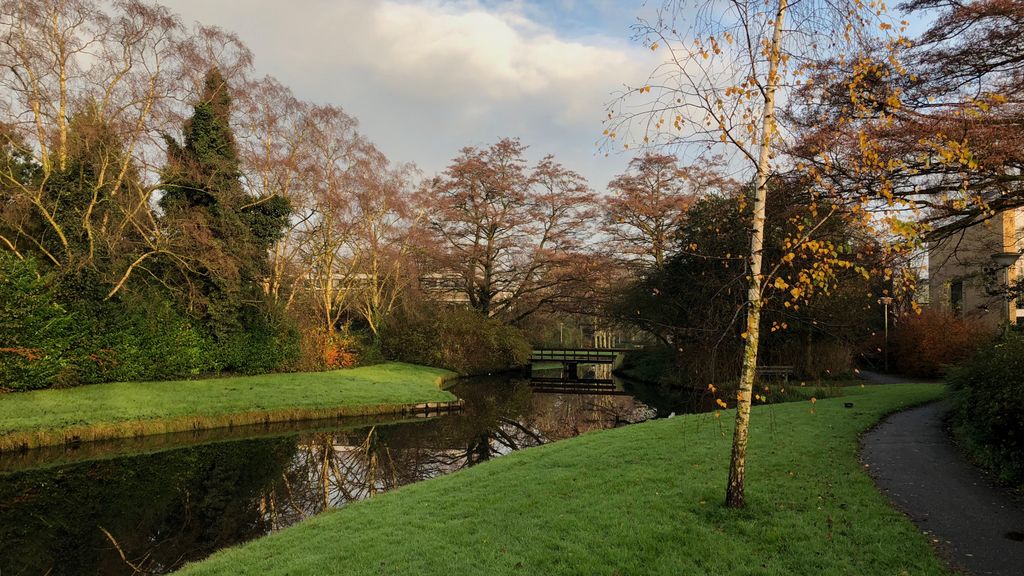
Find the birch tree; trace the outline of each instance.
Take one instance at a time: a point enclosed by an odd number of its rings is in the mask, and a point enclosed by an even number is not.
[[[784,262],[764,264],[763,257],[766,222],[765,208],[771,180],[783,170],[791,169],[782,153],[790,132],[777,113],[781,105],[807,77],[808,68],[825,58],[861,58],[870,45],[873,53],[894,52],[905,42],[887,18],[883,4],[838,0],[812,3],[802,0],[736,1],[732,2],[667,0],[653,21],[641,20],[634,30],[648,48],[665,53],[664,63],[657,67],[644,85],[629,88],[609,106],[605,142],[667,147],[676,151],[689,163],[719,152],[748,176],[751,182],[750,235],[745,314],[742,337],[745,341],[738,391],[726,504],[731,507],[744,507],[748,427],[757,365],[762,309],[766,292],[775,289],[787,290],[795,301],[805,297],[816,288],[827,290],[830,266],[854,266],[851,262],[836,258],[837,251],[811,239],[815,228],[836,213],[833,209],[821,213],[813,201],[807,210],[814,221],[800,226]],[[775,273],[796,262],[801,249],[814,253],[820,260],[808,264],[810,272],[793,274],[793,285]]]
[[[411,255],[418,241],[424,240],[421,227],[425,212],[411,205],[414,166],[393,164],[373,146],[366,146],[350,171],[350,183],[351,253],[357,274],[352,305],[376,339],[379,335],[382,324],[393,311],[399,299],[411,282],[413,269]]]
[[[298,240],[301,246],[303,269],[301,273],[313,296],[315,315],[326,340],[332,339],[351,295],[351,286],[356,270],[350,247],[353,230],[349,215],[351,167],[357,161],[361,148],[365,145],[357,131],[357,122],[338,107],[318,106],[311,110],[308,117],[311,153],[307,167],[310,171],[310,192],[314,199],[311,207],[313,214]]]
[[[290,309],[307,278],[307,269],[301,255],[304,237],[314,216],[316,201],[314,180],[320,172],[314,150],[316,127],[311,116],[316,113],[313,106],[296,98],[290,90],[271,76],[250,81],[237,90],[238,127],[236,131],[242,164],[244,186],[252,197],[259,198],[278,196],[287,199],[292,208],[292,216],[280,240],[271,248],[269,273],[265,281],[265,290],[272,299]]]

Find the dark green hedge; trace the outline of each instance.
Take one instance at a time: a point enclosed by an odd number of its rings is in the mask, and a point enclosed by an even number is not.
[[[264,373],[289,368],[299,355],[299,334],[284,316],[253,306],[241,320],[238,330],[215,336],[184,314],[171,298],[156,289],[106,300],[106,286],[87,270],[61,274],[43,272],[33,259],[22,260],[7,252],[0,252],[0,390],[24,390],[115,381],[140,381],[182,378],[216,372],[241,373]]]
[[[381,341],[383,354],[389,359],[450,369],[461,374],[483,374],[501,371],[525,364],[528,360],[531,347],[521,331],[492,318],[487,318],[472,309],[426,305],[413,312],[405,311],[394,316],[382,330]]]
[[[1024,336],[1013,334],[983,349],[972,359],[951,373],[949,382],[953,390],[953,426],[959,440],[976,460],[993,471],[1003,480],[1024,488]]]
[[[74,339],[72,313],[54,301],[54,289],[50,278],[41,276],[34,260],[21,260],[9,253],[0,251],[0,388],[10,390],[40,388],[52,385],[69,364],[68,352],[72,347]]]

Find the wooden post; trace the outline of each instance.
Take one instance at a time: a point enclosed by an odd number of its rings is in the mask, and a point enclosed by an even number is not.
[[[578,379],[578,366],[577,362],[568,362],[564,364],[563,376],[563,380],[573,380]]]

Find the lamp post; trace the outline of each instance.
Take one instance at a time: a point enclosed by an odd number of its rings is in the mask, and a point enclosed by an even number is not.
[[[1009,303],[1013,300],[1010,296],[1009,275],[1009,269],[1017,262],[1021,255],[1021,252],[1002,252],[993,254],[991,258],[997,267],[1003,269],[1003,288],[1002,293],[1004,301],[1002,306],[1005,317],[1004,331],[1008,330],[1009,325],[1012,320],[1010,316]]]
[[[889,366],[888,341],[888,328],[889,324],[888,319],[889,318],[888,309],[893,300],[890,296],[884,296],[879,299],[884,308],[884,371],[888,374]]]

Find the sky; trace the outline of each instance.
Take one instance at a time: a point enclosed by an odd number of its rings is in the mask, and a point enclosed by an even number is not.
[[[234,32],[253,50],[256,75],[273,75],[304,100],[338,105],[360,120],[361,130],[394,161],[415,162],[427,177],[444,170],[463,146],[485,146],[503,137],[520,137],[533,161],[550,152],[567,167],[584,175],[595,190],[602,191],[609,180],[623,171],[631,156],[621,153],[605,154],[597,149],[607,102],[624,84],[641,85],[656,63],[653,53],[632,40],[630,26],[647,7],[644,0],[381,0],[162,0],[163,4],[180,14],[185,22],[198,21]]]

